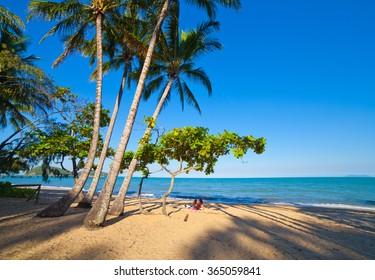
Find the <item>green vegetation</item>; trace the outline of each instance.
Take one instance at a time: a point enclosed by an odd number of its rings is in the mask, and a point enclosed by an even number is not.
[[[183,173],[188,173],[192,170],[203,172],[208,175],[214,172],[215,165],[220,157],[230,154],[237,158],[241,158],[246,154],[249,149],[254,151],[257,155],[264,152],[266,143],[266,138],[255,138],[252,136],[240,136],[234,132],[225,131],[216,135],[209,134],[209,129],[202,127],[185,127],[183,128],[176,128],[171,131],[166,133],[159,138],[156,144],[145,145],[137,153],[136,157],[149,160],[149,163],[157,162],[163,169],[171,175],[171,181],[169,189],[163,196],[163,214],[167,215],[166,208],[166,199],[173,190],[175,177]],[[176,161],[179,167],[177,170],[173,171],[167,166]]]
[[[49,166],[52,163],[60,165],[62,169],[71,174],[77,180],[80,170],[84,167],[89,151],[91,143],[91,136],[93,132],[93,122],[92,117],[94,110],[94,104],[88,103],[83,107],[80,101],[75,95],[71,94],[69,89],[59,89],[59,99],[65,111],[59,114],[64,121],[59,121],[51,119],[49,122],[45,123],[43,129],[36,128],[32,133],[34,141],[26,148],[19,153],[24,157],[30,158],[31,157],[43,162],[42,169],[46,180],[49,174],[54,174],[54,169]],[[101,121],[100,126],[105,127],[109,121],[108,110],[101,109]],[[66,159],[70,159],[72,163],[72,170],[68,170],[65,166]],[[100,156],[100,151],[103,142],[100,136],[96,156]],[[113,151],[109,150],[110,154]]]
[[[21,188],[13,187],[11,183],[9,182],[0,182],[0,197],[6,197],[25,198],[30,197],[35,191],[34,189],[26,188]]]
[[[182,128],[176,128],[164,134],[157,138],[156,143],[149,143],[150,138],[144,139],[142,144],[138,149],[136,153],[128,152],[124,155],[124,159],[122,165],[123,170],[129,167],[132,163],[132,157],[137,158],[135,170],[142,171],[144,178],[148,177],[150,172],[148,168],[148,165],[156,162],[167,172],[171,175],[171,181],[169,189],[163,196],[163,214],[167,215],[166,208],[166,199],[173,190],[175,177],[183,173],[188,173],[192,170],[203,172],[207,175],[213,173],[215,165],[220,157],[230,154],[239,159],[243,157],[247,153],[249,149],[258,155],[264,152],[266,144],[266,139],[262,137],[257,139],[252,136],[240,136],[234,132],[225,131],[216,135],[209,134],[209,128],[199,127],[186,127]],[[168,165],[177,165],[179,168],[173,172]],[[113,211],[109,213],[113,216]],[[124,208],[120,208],[121,212]]]

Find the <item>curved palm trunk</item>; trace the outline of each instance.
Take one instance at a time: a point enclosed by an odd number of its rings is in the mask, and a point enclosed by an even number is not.
[[[158,21],[154,29],[141,73],[128,116],[118,147],[116,151],[112,165],[102,190],[96,202],[84,220],[84,225],[89,228],[93,228],[101,226],[105,220],[108,210],[113,189],[116,182],[125,150],[130,136],[137,112],[142,93],[153,54],[155,48],[157,37],[160,31],[163,22],[167,14],[170,0],[166,0],[161,11]]]
[[[96,32],[97,54],[97,70],[98,74],[96,86],[96,98],[94,114],[94,119],[92,137],[92,141],[90,147],[88,156],[83,171],[79,177],[78,181],[70,191],[59,200],[46,208],[37,214],[37,216],[42,217],[56,217],[61,216],[68,210],[70,206],[81,192],[86,182],[94,162],[99,137],[100,121],[101,106],[102,86],[102,19],[103,17],[101,13],[98,13],[96,20]]]
[[[126,78],[128,70],[128,61],[125,66],[120,87],[113,110],[109,126],[107,132],[105,140],[97,167],[94,176],[93,180],[87,193],[78,206],[81,207],[87,207],[91,206],[91,203],[93,199],[100,177],[107,154],[107,152],[111,138],[113,130],[117,117],[122,97],[126,81]]]
[[[118,216],[122,214],[124,207],[124,203],[125,199],[131,180],[136,168],[137,163],[137,159],[133,158],[128,168],[126,176],[123,182],[120,190],[113,204],[108,213],[111,215]],[[161,98],[158,103],[153,115],[153,119],[156,121],[163,105],[170,91],[171,86],[175,78],[170,78]],[[151,131],[152,127],[148,127],[145,131],[143,138],[147,136]],[[139,145],[137,151],[143,147]]]

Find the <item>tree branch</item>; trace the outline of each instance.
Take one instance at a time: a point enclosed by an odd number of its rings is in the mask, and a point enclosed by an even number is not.
[[[170,174],[171,175],[173,175],[173,172],[172,172],[164,166],[165,165],[160,164],[163,170],[164,170]]]

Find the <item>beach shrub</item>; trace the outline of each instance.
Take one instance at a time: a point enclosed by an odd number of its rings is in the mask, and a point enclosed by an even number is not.
[[[220,156],[231,154],[236,158],[241,159],[250,150],[257,154],[261,154],[265,151],[266,139],[262,137],[256,138],[250,135],[245,136],[241,136],[233,132],[225,131],[216,135],[210,134],[208,128],[200,127],[185,127],[183,128],[175,128],[159,137],[156,144],[151,144],[143,145],[142,149],[138,150],[136,154],[136,158],[148,159],[148,163],[156,162],[167,172],[171,175],[171,181],[169,189],[163,196],[162,212],[166,216],[166,199],[170,194],[173,189],[175,177],[182,173],[188,173],[192,170],[203,172],[207,175],[214,173],[214,168]],[[167,166],[174,165],[170,162],[178,163],[180,169],[173,171]]]
[[[4,187],[11,187],[12,185],[10,182],[6,181],[4,182],[0,182],[0,190]]]
[[[0,197],[8,197],[25,198],[30,197],[35,191],[34,189],[28,188],[19,188],[13,187],[11,183],[7,181],[5,182],[0,182]]]

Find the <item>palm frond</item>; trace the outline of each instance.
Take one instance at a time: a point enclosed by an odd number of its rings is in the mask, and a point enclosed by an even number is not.
[[[165,84],[165,80],[164,76],[159,76],[149,82],[147,84],[145,87],[142,95],[144,100],[148,100],[153,92],[157,91]]]
[[[236,11],[240,11],[242,7],[241,2],[240,0],[186,0],[186,2],[193,4],[206,11],[207,15],[212,19],[215,18],[217,10],[217,3],[227,8],[235,9]]]
[[[188,70],[184,71],[184,74],[190,79],[203,85],[207,90],[209,96],[213,95],[212,94],[212,85],[210,80],[206,72],[201,68],[196,68],[198,69]]]
[[[201,110],[199,105],[193,93],[185,82],[182,81],[181,84],[182,84],[182,88],[184,93],[184,95],[183,95],[189,105],[196,109],[199,113],[200,114],[201,114]]]
[[[184,89],[181,82],[181,79],[176,79],[174,83],[174,84],[173,88],[177,91],[178,95],[179,95],[182,108],[182,111],[184,111],[185,104],[185,100],[184,95],[185,94]]]
[[[17,36],[21,35],[25,28],[25,26],[21,18],[14,14],[4,7],[4,6],[0,5],[0,30],[1,32],[5,31],[9,31],[13,33]]]
[[[201,113],[201,110],[197,100],[187,83],[184,81],[184,77],[203,86],[207,90],[208,96],[212,95],[212,85],[206,72],[201,68],[194,67],[194,61],[202,54],[222,49],[222,46],[218,40],[212,36],[213,32],[219,29],[219,22],[211,20],[202,23],[195,29],[184,32],[176,32],[178,29],[178,19],[175,19],[172,15],[168,22],[167,28],[165,28],[163,33],[160,35],[159,46],[156,54],[156,58],[151,67],[150,74],[151,77],[155,76],[159,78],[163,74],[166,80],[171,78],[175,80],[172,85],[171,92],[176,92],[181,102],[182,110],[184,110],[185,104],[191,106]],[[152,93],[150,87],[148,94]],[[178,18],[178,14],[175,14],[176,18]]]
[[[87,22],[81,26],[80,27],[75,33],[67,38],[63,39],[65,43],[64,50],[62,54],[54,61],[52,67],[54,68],[61,64],[67,57],[69,55],[74,52],[80,51],[87,41],[85,39],[85,32],[87,32],[87,28],[89,24],[89,22]]]
[[[205,11],[210,18],[215,18],[217,9],[217,6],[216,1],[210,0],[187,0],[186,2],[194,4]],[[229,2],[227,1],[219,1],[222,2]]]
[[[49,1],[35,0],[31,0],[29,4],[28,10],[29,12],[28,21],[35,17],[39,17],[46,21],[60,21],[65,18],[72,16],[80,12],[84,9],[90,9],[90,6],[82,4],[77,0],[64,0],[59,2]]]

